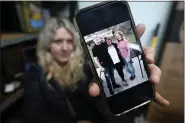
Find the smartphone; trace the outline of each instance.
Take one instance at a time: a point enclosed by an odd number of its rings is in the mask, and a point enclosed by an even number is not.
[[[153,99],[155,95],[155,91],[153,86],[149,80],[149,75],[150,75],[141,44],[139,39],[136,34],[136,30],[135,25],[128,3],[125,1],[106,1],[94,5],[80,10],[76,14],[74,20],[75,26],[79,32],[81,39],[81,44],[90,64],[93,73],[97,81],[101,88],[104,97],[107,103],[106,103],[109,108],[110,112],[117,116],[128,112],[141,106],[149,103]]]

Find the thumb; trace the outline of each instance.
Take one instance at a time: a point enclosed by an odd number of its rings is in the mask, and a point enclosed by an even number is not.
[[[100,90],[99,86],[95,83],[94,82],[90,84],[89,89],[89,95],[93,97],[99,96],[100,94]]]

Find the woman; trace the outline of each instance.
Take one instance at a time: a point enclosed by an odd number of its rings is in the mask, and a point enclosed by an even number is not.
[[[106,119],[103,119],[108,115],[104,116],[99,112],[97,111],[96,102],[93,101],[97,98],[91,98],[88,92],[90,82],[92,79],[92,74],[80,48],[78,36],[73,26],[67,19],[63,18],[50,18],[47,22],[44,28],[40,33],[38,41],[37,48],[38,64],[32,64],[28,72],[28,81],[25,85],[25,109],[26,123],[82,123],[99,123],[99,122],[103,123]],[[98,104],[104,110],[101,104],[101,100]]]
[[[124,61],[125,67],[127,71],[131,74],[130,80],[134,80],[135,76],[135,69],[133,65],[132,59],[130,54],[130,50],[128,46],[128,39],[127,41],[124,35],[121,31],[116,31],[115,34],[114,34],[118,42],[118,48],[120,51],[120,53]]]

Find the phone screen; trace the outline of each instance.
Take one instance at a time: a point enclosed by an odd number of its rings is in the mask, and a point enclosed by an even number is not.
[[[148,77],[146,71],[144,67],[142,58],[141,57],[141,51],[136,41],[136,39],[132,29],[130,25],[130,21],[126,21],[121,23],[96,32],[89,35],[84,36],[85,41],[92,58],[94,65],[99,76],[101,78],[105,93],[107,98],[111,96],[113,96],[117,94],[144,82],[148,81]]]
[[[131,17],[130,12],[127,6],[124,2],[119,2],[117,1],[103,6],[97,7],[88,11],[83,12],[77,16],[77,21],[79,28],[84,40],[84,44],[90,55],[94,68],[99,79],[103,89],[109,105],[111,111],[117,114],[133,107],[151,99],[153,92],[152,87],[149,81],[149,75],[141,46],[140,42],[136,35],[134,24]]]

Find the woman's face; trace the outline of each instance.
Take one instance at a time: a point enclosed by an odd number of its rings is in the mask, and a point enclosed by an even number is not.
[[[116,33],[115,35],[117,40],[119,40],[117,41],[123,40],[122,34],[121,36],[119,33]]]
[[[71,34],[64,28],[63,27],[58,29],[57,29],[55,34],[54,39],[50,46],[50,51],[53,57],[58,63],[63,64],[68,62],[70,57],[72,53],[74,48],[73,45],[73,38]]]

